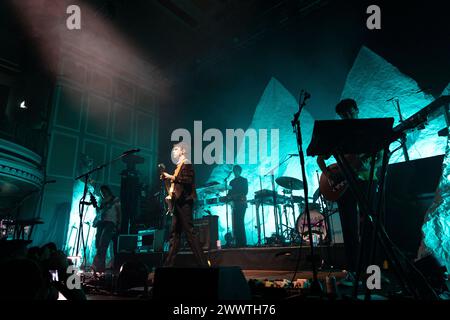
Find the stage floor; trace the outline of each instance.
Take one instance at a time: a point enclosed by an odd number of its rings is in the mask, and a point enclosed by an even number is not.
[[[298,269],[294,280],[301,279],[312,279],[311,263],[309,262],[310,248],[307,246],[291,246],[287,247],[260,247],[232,248],[217,250],[212,250],[205,252],[213,267],[229,267],[236,266],[240,267],[247,281],[265,282],[286,280],[291,281],[294,275],[294,271]],[[318,277],[324,284],[326,276],[334,276],[337,281],[346,276],[342,269],[344,253],[342,244],[336,244],[328,247],[324,246],[315,247],[315,254],[319,256]],[[155,268],[160,267],[165,258],[166,253],[141,253],[137,254],[133,253],[121,252],[118,256],[119,261],[118,266],[128,261],[136,261],[143,262],[147,267],[150,272],[148,279],[150,288],[153,282],[154,272]],[[181,251],[177,256],[175,263],[175,267],[186,268],[195,267],[195,261],[191,252],[185,251]],[[88,299],[91,300],[139,299],[139,293],[132,297],[116,296],[105,291],[94,292],[89,292]],[[140,292],[137,288],[134,292]],[[120,270],[116,270],[116,275]]]
[[[247,281],[255,280],[258,281],[262,281],[291,280],[294,275],[294,271],[266,270],[242,270]],[[87,294],[87,300],[140,300],[139,294],[130,297],[114,295],[105,290],[94,293]],[[345,277],[345,273],[340,270],[327,271],[318,271],[318,278],[323,281],[328,276],[334,276],[338,281],[344,277]],[[305,271],[299,270],[296,274],[295,279],[312,279],[313,276],[311,271]],[[154,274],[153,272],[149,274],[148,280],[150,285],[149,288],[150,290],[153,282]],[[143,291],[143,288],[133,288],[134,293],[135,292]]]
[[[205,251],[205,252],[213,267],[239,266],[243,270],[261,270],[284,271],[291,271],[296,269],[298,263],[298,270],[311,270],[311,264],[308,258],[310,254],[310,248],[307,246],[287,246],[283,247],[257,247],[235,248]],[[315,247],[315,253],[319,258],[319,265],[329,268],[342,268],[345,263],[344,249],[342,244],[333,244],[329,246],[321,246]],[[146,264],[150,270],[160,266],[165,259],[166,253],[161,253],[153,252],[136,254],[127,252],[122,252],[118,254],[118,268],[127,261],[140,261]],[[188,251],[181,251],[177,256],[175,262],[175,266],[180,267],[195,267],[196,265],[192,253]]]

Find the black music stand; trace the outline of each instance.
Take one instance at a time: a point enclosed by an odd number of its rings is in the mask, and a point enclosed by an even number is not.
[[[394,118],[379,118],[377,119],[354,119],[338,120],[316,121],[314,127],[312,139],[307,151],[308,156],[316,156],[320,155],[329,156],[334,156],[348,183],[350,189],[355,197],[362,212],[364,220],[363,229],[357,261],[357,268],[353,294],[355,299],[357,298],[359,279],[364,262],[367,266],[374,262],[377,237],[382,246],[387,258],[404,290],[417,298],[421,296],[413,288],[411,280],[403,264],[407,262],[400,250],[390,240],[379,218],[385,177],[389,156],[389,145],[398,136],[392,129]],[[349,154],[372,154],[369,187],[369,191],[372,185],[375,166],[375,154],[383,149],[383,160],[380,179],[378,183],[378,196],[375,208],[371,205],[372,201],[359,188],[356,175],[344,155]],[[366,243],[368,236],[367,232],[369,223],[373,226],[369,243],[370,249],[369,261],[363,261],[362,256],[363,243]],[[370,290],[366,287],[366,300],[370,300]]]

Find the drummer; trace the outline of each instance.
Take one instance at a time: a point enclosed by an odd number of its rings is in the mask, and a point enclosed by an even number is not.
[[[244,220],[247,207],[247,202],[246,196],[248,192],[248,183],[247,179],[241,176],[242,168],[238,165],[233,166],[234,179],[230,181],[231,190],[229,191],[228,195],[232,203],[232,226],[235,243],[237,247],[243,247],[247,246]]]

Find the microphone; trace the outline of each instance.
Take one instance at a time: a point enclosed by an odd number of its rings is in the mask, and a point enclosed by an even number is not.
[[[231,170],[228,174],[226,178],[224,179],[226,180],[232,175],[230,174],[234,171]]]
[[[296,154],[288,154],[288,156],[290,156],[293,157],[291,156],[297,157],[300,155]]]
[[[304,96],[305,94],[304,99],[305,100],[306,100],[310,98],[311,97],[310,93],[309,93],[305,91]]]
[[[140,152],[140,149],[138,148],[136,149],[131,149],[124,152],[123,153],[122,155],[127,155],[135,153]]]

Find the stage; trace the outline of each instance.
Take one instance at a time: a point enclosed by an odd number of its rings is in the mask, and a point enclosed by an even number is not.
[[[172,302],[176,300],[284,300],[292,297],[331,298],[321,293],[334,294],[337,300],[354,299],[369,292],[387,299],[442,300],[450,299],[450,47],[448,43],[448,10],[441,0],[403,4],[393,1],[367,1],[285,0],[213,1],[187,0],[153,1],[85,0],[74,2],[47,0],[0,1],[0,239],[0,299],[55,300],[61,294],[68,300],[140,299]]]
[[[296,269],[299,252],[301,252],[298,268],[301,270],[310,270],[310,262],[306,259],[310,254],[310,250],[309,246],[291,246],[284,246],[282,247],[257,247],[235,248],[216,250],[212,250],[205,252],[212,266],[217,267],[223,267],[238,266],[243,270],[263,270],[286,271],[292,271]],[[340,267],[344,265],[344,249],[342,244],[335,244],[328,246],[321,246],[315,247],[315,254],[320,256],[321,265],[328,267]],[[127,261],[139,261],[144,263],[150,269],[161,266],[166,254],[153,252],[143,253],[119,252],[118,259],[117,268]],[[188,251],[181,251],[175,261],[175,267],[195,267],[195,262],[192,253]]]

